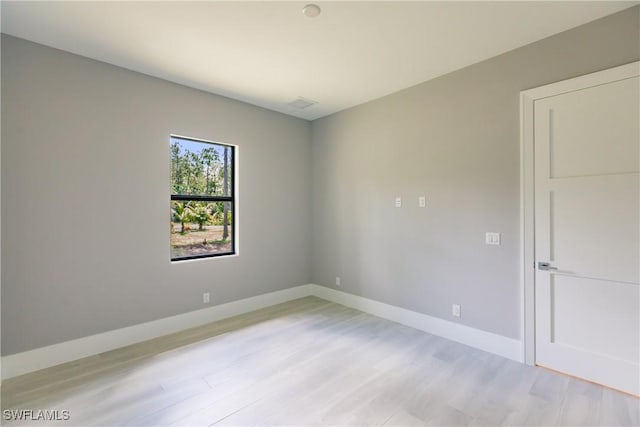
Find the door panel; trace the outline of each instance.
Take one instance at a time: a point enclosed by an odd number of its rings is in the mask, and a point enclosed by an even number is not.
[[[549,108],[550,120],[549,127],[550,161],[550,176],[554,178],[638,172],[640,167],[638,161],[640,154],[638,142],[640,136],[637,124],[640,113],[638,103],[638,78],[616,82],[583,90],[572,92],[540,101],[542,105],[546,104]]]
[[[536,328],[536,364],[594,381],[635,394],[640,394],[640,161],[640,80],[636,77],[593,86],[537,100],[534,105],[535,206],[535,261],[551,263],[551,270],[537,269],[535,274]]]
[[[550,235],[548,242],[550,255],[549,259],[564,271],[569,271],[584,277],[634,283],[640,282],[640,271],[637,264],[640,254],[638,239],[640,232],[640,209],[637,196],[640,190],[640,185],[637,174],[622,174],[591,177],[556,179],[549,196],[549,219]]]
[[[572,347],[579,350],[629,362],[637,361],[640,356],[640,319],[637,308],[640,287],[633,284],[595,280],[555,274],[551,277],[550,298],[552,305],[550,331],[551,342],[558,345]],[[619,340],[618,335],[629,336],[630,340]],[[609,309],[615,307],[615,312]]]

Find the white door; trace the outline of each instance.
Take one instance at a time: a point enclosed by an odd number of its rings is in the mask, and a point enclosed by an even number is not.
[[[535,338],[536,364],[640,396],[640,174],[640,91],[639,80],[637,76],[601,83],[536,100],[534,105],[535,213]]]

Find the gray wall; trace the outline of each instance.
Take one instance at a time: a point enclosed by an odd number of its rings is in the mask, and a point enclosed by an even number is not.
[[[640,8],[635,7],[400,92],[316,121],[312,123],[313,222],[312,279],[314,283],[333,287],[336,275],[342,278],[341,290],[448,320],[458,320],[450,315],[452,302],[462,305],[462,324],[518,339],[520,330],[519,247],[519,91],[638,60],[640,55]],[[486,230],[502,233],[502,246],[486,246],[483,241]],[[419,209],[417,203],[419,195],[427,196],[427,208]],[[394,196],[403,196],[404,207],[394,208]]]
[[[202,292],[211,291],[212,305],[308,283],[310,272],[310,123],[11,37],[2,36],[2,352],[6,355],[205,307],[202,303]],[[173,133],[239,145],[239,256],[174,263],[169,261],[169,136]]]

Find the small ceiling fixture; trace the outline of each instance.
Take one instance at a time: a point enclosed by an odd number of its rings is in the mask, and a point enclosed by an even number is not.
[[[321,13],[321,10],[319,6],[315,4],[308,4],[302,8],[302,13],[306,16],[311,18],[316,17]]]
[[[286,104],[294,108],[299,109],[304,109],[318,103],[315,101],[301,97],[298,97],[298,98]]]

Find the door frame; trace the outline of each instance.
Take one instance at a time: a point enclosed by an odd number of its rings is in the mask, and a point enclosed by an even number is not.
[[[640,60],[623,65],[597,72],[531,89],[520,92],[520,263],[521,321],[521,360],[528,365],[535,365],[535,225],[535,195],[534,134],[534,105],[536,100],[562,94],[612,82],[640,76]]]

